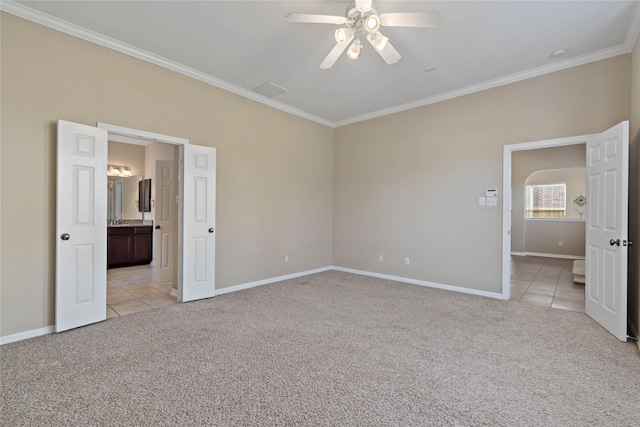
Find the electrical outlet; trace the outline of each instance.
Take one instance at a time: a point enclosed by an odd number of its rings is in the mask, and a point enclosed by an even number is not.
[[[383,262],[383,255],[379,255],[379,262]]]
[[[558,244],[559,247],[562,247],[563,245],[563,241],[559,241]]]
[[[284,262],[287,263],[288,263],[289,259],[288,255],[285,255],[284,258]]]
[[[410,259],[411,258],[407,257],[405,259],[405,265],[410,265]]]

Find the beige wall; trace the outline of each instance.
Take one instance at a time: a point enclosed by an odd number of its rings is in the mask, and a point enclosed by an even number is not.
[[[159,67],[7,14],[1,13],[2,88],[1,111],[2,128],[1,201],[2,211],[1,336],[45,327],[54,324],[55,210],[55,168],[56,120],[63,119],[90,125],[102,122],[191,139],[190,143],[217,147],[217,194],[216,287],[225,287],[330,265],[331,261],[332,193],[332,129],[268,107]],[[30,170],[29,179],[14,179],[26,169]],[[289,263],[283,263],[284,253],[289,254]]]
[[[629,301],[629,316],[635,327],[636,332],[640,332],[640,36],[639,36],[631,56],[631,103],[630,126],[630,139],[631,143],[630,150],[630,233],[631,239],[635,242],[629,252],[629,267],[630,281],[628,297]]]
[[[0,174],[1,296],[0,336],[40,328],[54,323],[55,201],[55,137],[58,118],[93,125],[98,121],[191,139],[191,143],[217,147],[217,287],[225,287],[331,264],[489,291],[500,292],[501,254],[501,208],[478,208],[478,199],[487,187],[502,188],[502,147],[507,144],[599,132],[629,117],[632,108],[632,171],[637,170],[640,121],[640,52],[625,55],[334,130],[270,108],[153,65],[2,13],[1,18],[1,88],[2,152]],[[638,274],[630,293],[638,320]],[[31,180],[15,180],[27,164],[31,171]],[[640,242],[637,214],[631,225],[636,241]],[[631,191],[638,213],[637,177]],[[404,257],[411,257],[411,266],[404,266]],[[289,254],[289,264],[283,264],[283,254]],[[383,263],[378,263],[378,254],[386,255]]]
[[[629,118],[630,56],[624,55],[466,96],[336,129],[334,147],[334,214],[333,243],[334,265],[493,292],[501,292],[501,270],[502,208],[478,207],[478,199],[488,187],[502,188],[502,155],[503,145],[600,132]],[[404,265],[404,257],[411,257],[411,266]],[[380,254],[384,255],[384,262],[377,261]]]
[[[586,222],[581,220],[573,221],[546,219],[542,220],[538,219],[529,219],[525,221],[526,253],[533,254],[542,254],[561,255],[578,258],[585,256]],[[559,246],[560,240],[564,246]]]
[[[145,146],[108,141],[108,164],[123,166],[127,166],[131,168],[132,175],[145,177]]]
[[[541,245],[550,246],[543,242],[537,242],[531,247],[527,246],[525,223],[525,210],[524,189],[526,181],[535,171],[555,169],[586,167],[586,150],[583,143],[569,146],[520,151],[512,153],[512,214],[511,219],[512,241],[511,252],[528,252],[555,253],[567,255],[584,255],[584,249],[579,253],[568,253],[569,246],[562,249],[558,248],[556,252],[543,252],[539,250]],[[572,198],[567,197],[569,204],[568,213],[572,212]],[[544,226],[538,225],[528,227],[530,231]],[[554,228],[562,227],[558,224],[549,225]],[[575,225],[567,226],[575,230]],[[576,238],[584,241],[584,236]]]

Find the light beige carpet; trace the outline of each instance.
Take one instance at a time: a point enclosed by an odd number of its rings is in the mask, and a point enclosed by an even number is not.
[[[418,426],[435,425],[533,425],[640,425],[640,355],[634,343],[620,343],[583,314],[544,308],[513,301],[500,301],[331,271],[187,304],[180,304],[114,319],[80,329],[1,346],[2,404],[0,421],[3,426],[202,425]]]

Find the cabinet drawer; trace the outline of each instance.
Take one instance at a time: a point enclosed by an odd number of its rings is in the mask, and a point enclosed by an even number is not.
[[[107,235],[125,235],[132,234],[133,232],[133,228],[131,227],[110,227],[106,230],[108,231]]]
[[[134,229],[134,233],[137,234],[152,234],[152,227],[148,226],[149,227],[135,227]]]

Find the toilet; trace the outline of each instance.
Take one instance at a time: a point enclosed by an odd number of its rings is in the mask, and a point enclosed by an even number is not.
[[[574,260],[572,273],[573,275],[573,282],[577,284],[585,284],[585,260]]]

